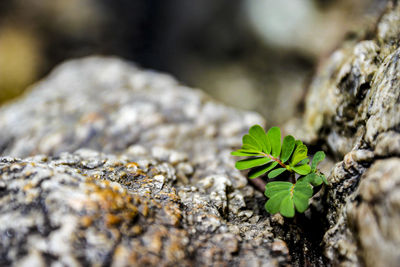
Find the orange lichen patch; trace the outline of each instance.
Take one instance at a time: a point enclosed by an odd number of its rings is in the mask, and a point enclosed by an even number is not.
[[[121,193],[123,194],[127,192],[124,190],[123,189],[121,186],[122,185],[116,184],[114,183],[111,187],[113,191],[122,191]]]
[[[169,235],[169,238],[167,246],[165,248],[165,253],[168,260],[174,262],[181,262],[185,257],[185,244],[182,243],[182,239],[183,240],[188,236],[186,231],[184,230],[175,230],[172,232],[174,233]]]
[[[108,227],[114,227],[122,224],[129,228],[135,218],[139,213],[139,208],[134,204],[140,202],[137,196],[129,194],[128,192],[119,185],[108,181],[98,181],[96,182],[92,179],[87,179],[86,183],[88,199],[84,204],[84,208],[90,217],[83,220],[94,219],[104,221],[104,224]],[[86,226],[85,221],[82,224]]]
[[[122,216],[127,220],[131,220],[135,218],[138,215],[139,211],[138,213],[138,208],[132,204],[128,203],[127,208],[127,210],[122,213]]]
[[[28,183],[23,187],[23,191],[27,191],[33,188],[35,186],[30,182]]]
[[[205,205],[200,203],[201,204],[196,204],[195,206],[197,207],[195,208],[202,209],[206,206]]]
[[[127,168],[137,168],[140,166],[135,162],[130,162],[125,165]]]
[[[174,226],[179,226],[182,216],[181,210],[179,209],[178,205],[174,204],[176,205],[165,205],[164,208],[164,212],[168,215],[169,223]]]
[[[150,251],[151,251],[159,255],[163,246],[163,239],[168,237],[168,233],[167,229],[163,226],[158,226],[156,230],[150,235],[148,237],[148,244],[146,244]]]
[[[140,205],[142,202],[141,198],[139,197],[141,196],[135,195],[131,195],[132,199],[133,199],[133,203],[136,205]]]
[[[145,172],[142,171],[144,170],[139,169],[135,171],[134,175],[135,177],[140,176],[148,177],[147,176]]]
[[[93,218],[89,216],[83,216],[80,220],[80,225],[86,228],[92,225],[93,221]]]
[[[105,218],[105,222],[108,227],[113,226],[117,224],[121,223],[122,219],[121,216],[116,215],[112,214],[106,214],[104,220]]]
[[[159,209],[163,208],[162,207],[161,203],[157,202],[155,199],[151,199],[151,203],[153,207],[154,206]]]
[[[140,211],[143,216],[146,217],[149,215],[149,208],[147,204],[143,204],[145,205],[142,205]]]
[[[137,235],[141,234],[143,230],[141,226],[137,225],[136,225],[130,228],[130,234],[133,235]]]
[[[114,162],[110,163],[110,166],[115,167],[120,167],[125,165],[120,161],[112,161]]]

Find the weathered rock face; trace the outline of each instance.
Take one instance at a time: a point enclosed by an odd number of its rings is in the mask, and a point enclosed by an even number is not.
[[[242,135],[251,125],[264,122],[257,114],[235,110],[212,101],[201,92],[181,86],[169,76],[139,69],[118,59],[102,58],[89,58],[65,63],[23,98],[0,109],[0,125],[2,132],[0,139],[2,154],[0,169],[1,185],[0,265],[38,266],[57,262],[70,266],[81,264],[124,266],[191,266],[195,265],[216,266],[277,266],[290,262],[288,247],[281,237],[273,233],[271,225],[273,221],[263,209],[264,196],[247,184],[247,178],[234,168],[234,159],[228,155],[232,149],[240,145]],[[32,156],[24,159],[14,158]]]
[[[102,154],[89,150],[81,150],[73,154],[64,153],[59,157],[51,159],[41,156],[21,160],[10,158],[2,158],[0,163],[1,175],[1,213],[0,217],[1,249],[0,265],[40,266],[56,262],[69,266],[86,265],[143,266],[147,264],[153,266],[190,266],[194,264],[211,265],[242,264],[252,262],[269,266],[287,261],[285,253],[280,259],[278,254],[271,256],[272,236],[268,220],[255,214],[254,210],[248,211],[238,211],[245,203],[242,193],[237,190],[228,195],[228,188],[232,184],[226,177],[209,176],[197,187],[174,187],[176,178],[175,169],[170,163],[158,161],[147,156],[129,156],[137,162],[129,162],[127,155],[120,157]],[[232,214],[236,214],[237,219],[229,221],[219,209],[224,206]],[[246,197],[253,197],[254,193],[248,187]],[[207,190],[212,191],[211,196],[207,198]],[[250,222],[259,223],[251,227]],[[232,202],[229,206],[228,199]]]
[[[329,58],[320,69],[311,86],[306,102],[306,112],[301,122],[302,126],[296,129],[295,124],[287,125],[310,143],[318,141],[327,145],[333,156],[344,161],[338,162],[332,170],[329,179],[331,184],[320,202],[314,203],[321,211],[320,216],[327,218],[325,232],[323,240],[325,255],[333,265],[350,266],[399,266],[400,253],[397,249],[400,243],[399,227],[400,221],[399,191],[400,151],[400,51],[399,47],[400,25],[400,5],[391,3],[386,13],[380,18],[372,38],[346,44]]]
[[[245,176],[234,168],[234,160],[228,153],[240,144],[242,135],[252,124],[264,122],[257,114],[239,111],[214,102],[201,92],[183,87],[169,76],[143,70],[117,59],[97,57],[70,61],[61,66],[23,98],[0,109],[0,152],[4,157],[0,158],[0,265],[38,266],[56,263],[68,265],[160,266],[274,266],[287,264],[325,266],[397,266],[399,261],[400,187],[400,67],[399,63],[400,5],[392,4],[380,19],[375,31],[362,40],[349,42],[331,56],[319,70],[309,89],[304,117],[299,123],[288,124],[287,131],[310,143],[321,143],[329,149],[332,158],[343,159],[335,164],[329,176],[330,185],[313,200],[311,209],[296,221],[284,220],[279,216],[270,216],[263,210],[264,196],[248,184]],[[310,218],[315,221],[306,228]],[[321,247],[325,258],[319,254]]]

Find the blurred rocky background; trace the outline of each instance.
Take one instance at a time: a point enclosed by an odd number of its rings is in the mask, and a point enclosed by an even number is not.
[[[144,67],[171,73],[189,86],[202,88],[217,99],[237,107],[258,111],[266,117],[268,125],[281,125],[302,108],[297,104],[304,95],[304,90],[316,65],[317,60],[332,52],[343,39],[355,38],[353,32],[360,33],[360,29],[369,29],[364,25],[374,25],[377,16],[385,7],[387,0],[287,0],[283,1],[267,0],[207,0],[195,1],[173,0],[169,1],[155,0],[44,0],[27,1],[18,0],[0,0],[0,103],[7,101],[22,93],[24,89],[46,75],[56,65],[66,59],[95,54],[114,55],[133,61]]]

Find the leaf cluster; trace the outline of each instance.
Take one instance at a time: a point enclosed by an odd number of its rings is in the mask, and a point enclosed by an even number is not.
[[[272,214],[279,212],[286,217],[293,217],[296,209],[300,213],[305,211],[308,207],[309,200],[312,196],[315,188],[323,183],[327,184],[326,178],[317,168],[318,163],[324,160],[325,156],[324,151],[318,151],[314,156],[309,166],[308,149],[301,140],[297,140],[291,135],[285,136],[281,142],[281,130],[277,127],[273,127],[266,132],[260,125],[254,125],[249,129],[249,133],[243,136],[241,149],[235,151],[230,154],[237,156],[245,156],[250,158],[240,160],[236,162],[235,167],[240,170],[250,169],[248,176],[251,179],[267,174],[268,178],[275,178],[285,173],[290,174],[285,176],[291,178],[292,182],[279,181],[269,182],[266,186],[265,194],[269,199],[265,205],[265,209]]]

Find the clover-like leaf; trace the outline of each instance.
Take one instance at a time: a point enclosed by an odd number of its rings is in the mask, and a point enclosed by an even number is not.
[[[281,215],[282,215],[289,218],[294,217],[295,212],[294,203],[293,197],[289,194],[282,199],[282,201],[280,207],[280,211]]]
[[[248,146],[246,147],[251,148],[257,151],[261,151],[262,149],[261,145],[259,143],[255,138],[250,135],[246,134],[247,135],[244,135],[242,139],[243,145],[244,146]],[[241,148],[245,149],[247,148],[243,147]]]
[[[267,136],[271,144],[271,153],[273,157],[279,157],[281,152],[281,133],[280,128],[276,127],[272,127],[267,133]]]
[[[271,152],[271,145],[269,140],[264,130],[261,126],[257,125],[253,125],[249,130],[249,135],[251,136],[258,141],[259,144],[261,145],[262,151],[268,154]]]
[[[288,182],[272,182],[268,183],[266,187],[265,194],[269,199],[265,205],[265,209],[272,214],[279,212],[286,217],[293,217],[295,213],[295,209],[299,212],[304,212],[308,208],[308,204],[309,200],[313,193],[312,186],[308,183],[303,181],[299,181],[295,184]]]
[[[294,166],[296,165],[303,160],[307,158],[307,154],[308,150],[307,148],[301,141],[297,140],[296,142],[296,146],[294,151],[290,162],[290,166]]]
[[[252,146],[248,144],[243,144],[241,149],[244,150],[248,151],[249,152],[259,153],[261,151],[255,147]]]
[[[282,148],[280,159],[284,164],[290,157],[295,147],[295,139],[293,136],[289,135],[283,139]]]
[[[323,151],[320,151],[316,152],[312,160],[311,167],[311,171],[315,171],[317,166],[319,162],[323,161],[325,158],[325,153]]]
[[[297,182],[294,188],[293,199],[293,201],[297,211],[301,213],[305,211],[308,207],[309,203],[309,199],[312,197],[313,191],[313,190],[310,184],[308,183]]]
[[[263,165],[271,161],[271,159],[266,157],[260,157],[256,158],[251,158],[237,161],[235,165],[235,166],[238,170],[242,170],[251,168]]]
[[[291,167],[292,170],[301,175],[307,175],[309,172],[310,174],[311,168],[308,164],[303,164],[305,165],[300,165]]]
[[[307,155],[308,151],[307,146],[292,136],[286,136],[281,143],[281,130],[277,127],[273,127],[266,133],[262,127],[258,125],[254,125],[249,130],[249,134],[244,135],[242,140],[243,144],[241,148],[231,153],[234,156],[245,156],[250,158],[237,161],[235,165],[238,170],[250,169],[248,176],[251,180],[267,173],[269,178],[273,178],[277,177],[286,171],[291,172],[291,176],[294,181],[299,174],[300,176],[296,183],[285,182],[281,181],[268,183],[266,187],[265,194],[269,199],[265,205],[265,209],[272,214],[279,212],[286,217],[294,217],[296,210],[303,213],[308,207],[308,203],[313,194],[313,187],[319,186],[323,183],[328,184],[326,177],[317,170],[317,166],[325,157],[324,152],[320,151],[315,154],[310,167],[309,163],[310,161]],[[277,169],[278,164],[280,165]]]
[[[309,163],[309,159],[307,158],[302,160],[296,165],[301,165],[308,164]]]
[[[313,185],[313,186],[317,186],[321,185],[323,181],[321,177],[315,173],[313,172],[299,179],[298,181],[305,182],[307,182]]]

